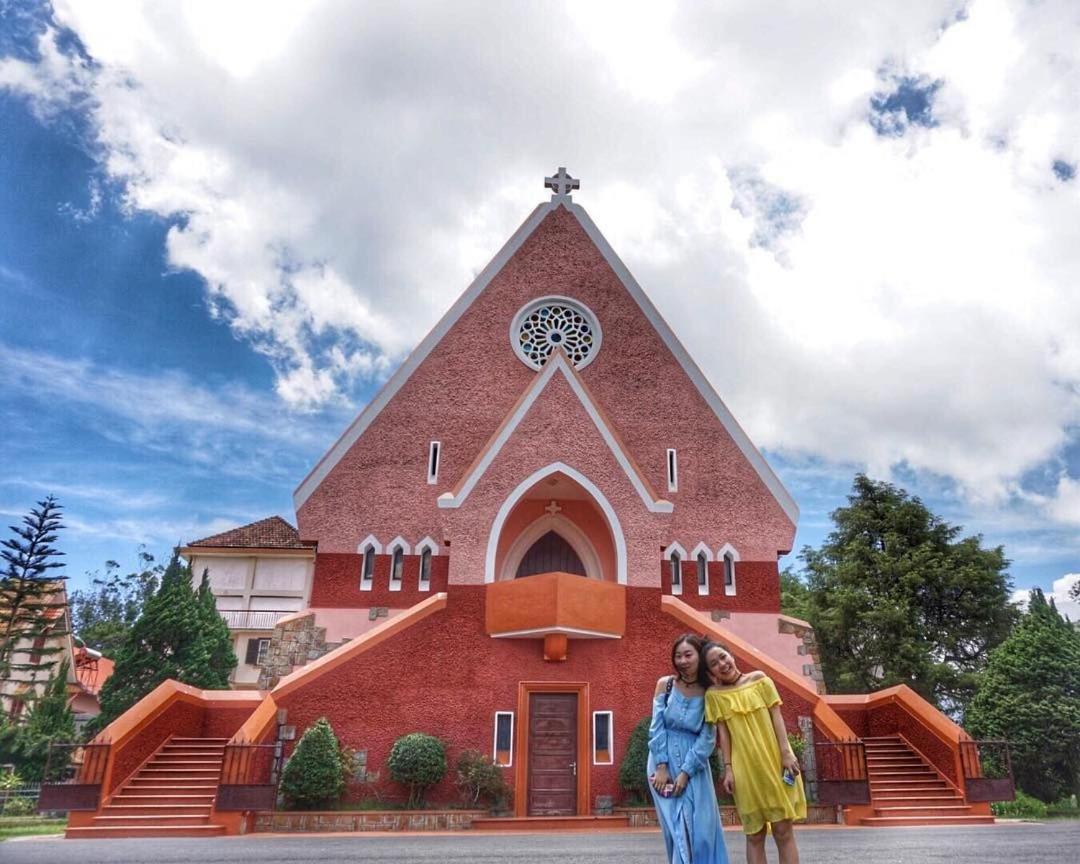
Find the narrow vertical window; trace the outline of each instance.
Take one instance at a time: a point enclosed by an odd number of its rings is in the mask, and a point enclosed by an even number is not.
[[[432,552],[430,548],[424,548],[420,560],[419,591],[426,591],[430,590],[430,578],[432,558]]]
[[[724,593],[727,595],[736,595],[735,565],[735,559],[732,553],[728,552],[723,556],[724,572]]]
[[[512,749],[514,716],[512,712],[496,711],[495,716],[495,722],[493,752],[493,760],[499,767],[508,767],[512,765]]]
[[[404,553],[402,547],[395,547],[392,554],[390,582],[389,588],[393,591],[401,590],[404,558]]]
[[[704,552],[699,552],[696,559],[698,592],[700,596],[708,594],[708,560]]]
[[[670,558],[670,566],[671,586],[673,594],[682,594],[682,586],[681,557],[678,552],[672,552]]]
[[[430,485],[437,483],[438,476],[441,442],[437,441],[431,441],[429,447],[428,468],[427,483]]]
[[[372,590],[376,554],[374,546],[369,545],[364,549],[360,588],[363,590]]]
[[[613,733],[612,735],[613,717],[612,711],[595,711],[593,715],[593,764],[600,765],[609,765],[614,763],[612,747]]]
[[[667,449],[667,475],[668,491],[673,492],[678,491],[678,468],[677,451],[674,449]]]

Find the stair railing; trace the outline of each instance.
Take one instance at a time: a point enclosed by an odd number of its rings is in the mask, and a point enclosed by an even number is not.
[[[961,763],[963,773],[965,798],[971,803],[1015,800],[1015,787],[1008,741],[996,739],[981,740],[967,740],[959,742]]]
[[[109,759],[111,743],[85,744],[61,742],[50,742],[38,803],[38,810],[43,812],[56,811],[97,811],[100,800],[101,791]]]
[[[814,742],[817,780],[817,799],[819,803],[829,805],[863,805],[871,803],[865,748],[862,740],[851,740]]]
[[[221,770],[215,809],[219,811],[258,811],[273,810],[276,802],[282,750],[280,744],[261,744],[238,743],[226,745]]]

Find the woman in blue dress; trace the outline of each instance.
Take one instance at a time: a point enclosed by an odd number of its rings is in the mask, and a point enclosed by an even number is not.
[[[713,778],[708,761],[715,745],[715,726],[704,722],[704,694],[709,684],[701,652],[702,641],[691,633],[677,638],[671,651],[675,675],[661,677],[656,685],[649,736],[648,773],[651,793],[662,828],[669,861],[673,864],[727,864]]]

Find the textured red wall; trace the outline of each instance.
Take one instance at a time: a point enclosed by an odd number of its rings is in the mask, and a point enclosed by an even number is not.
[[[852,730],[857,737],[861,738],[870,737],[870,730],[868,713],[865,706],[851,707],[844,708],[834,705],[833,708],[840,717]]]
[[[591,805],[597,795],[622,796],[616,777],[632,727],[649,713],[656,678],[669,671],[671,642],[683,629],[679,622],[661,611],[659,589],[628,589],[627,632],[622,640],[571,640],[568,659],[558,664],[542,661],[542,640],[494,640],[483,632],[485,588],[478,586],[450,586],[448,607],[419,624],[281,699],[299,734],[320,716],[327,716],[341,739],[349,746],[367,750],[369,770],[382,772],[380,782],[387,796],[401,798],[404,792],[391,783],[384,763],[395,738],[415,730],[435,734],[447,742],[451,768],[461,750],[470,748],[491,754],[495,710],[517,712],[518,684],[522,681],[590,682],[588,711],[614,711],[614,765],[591,767]],[[788,728],[797,729],[797,715],[810,713],[809,704],[781,688]],[[450,802],[458,797],[449,778],[428,795],[433,802]],[[514,769],[507,769],[506,778],[513,785]]]
[[[198,737],[202,735],[205,710],[203,706],[181,701],[175,701],[138,733],[116,748],[110,782],[105,794],[111,793],[160,746],[171,736]],[[250,715],[250,708],[245,716]]]
[[[389,591],[391,555],[376,555],[372,589],[363,591],[359,588],[363,556],[358,554],[340,553],[319,553],[316,558],[310,606],[316,608],[367,608],[377,606],[407,608],[429,597],[433,593],[446,590],[449,557],[444,554],[432,555],[430,591],[422,592],[418,590],[420,555],[405,555],[403,562],[402,587],[400,591]]]
[[[774,561],[746,561],[736,563],[736,595],[724,595],[723,574],[723,562],[709,562],[709,594],[699,595],[696,561],[681,562],[683,589],[679,599],[697,610],[723,610],[747,612],[780,612],[780,588],[778,564]],[[661,589],[666,594],[671,594],[670,561],[660,560]]]
[[[211,704],[206,707],[201,732],[201,737],[212,738],[230,738],[251,715],[259,703],[254,701],[244,707],[224,707]]]
[[[950,747],[900,705],[892,703],[869,709],[869,735],[875,737],[900,733],[943,774],[956,785],[961,785],[957,774],[954,753]]]

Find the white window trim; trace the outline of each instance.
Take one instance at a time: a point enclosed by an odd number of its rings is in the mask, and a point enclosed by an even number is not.
[[[514,733],[515,719],[514,712],[508,711],[496,711],[494,721],[493,736],[492,759],[499,768],[507,768],[513,766],[514,752]],[[502,714],[510,718],[510,740],[509,761],[504,765],[498,764],[498,732],[499,718]]]
[[[402,591],[404,572],[404,556],[410,554],[410,547],[400,536],[389,544],[388,551],[390,558],[389,591]],[[399,577],[395,578],[394,558],[400,549],[402,556],[402,571]]]
[[[374,560],[371,574],[364,574],[364,560],[367,551],[370,547],[376,556],[382,553],[382,546],[373,535],[368,535],[358,546],[358,552],[361,556],[361,570],[360,591],[368,591],[372,590],[375,565]]]
[[[592,765],[610,765],[614,764],[613,710],[604,710],[602,711],[594,711],[592,715]],[[596,732],[596,723],[597,715],[607,714],[608,723],[608,745],[609,759],[606,761],[597,761]]]
[[[665,468],[667,476],[667,488],[669,492],[678,492],[678,461],[677,450],[673,448],[668,448],[667,452]]]
[[[735,596],[737,592],[737,564],[740,559],[739,553],[730,543],[726,543],[718,552],[718,560],[724,562],[724,573],[722,577],[724,592],[725,596]],[[730,555],[732,562],[732,585],[726,585],[726,557]]]
[[[426,536],[416,544],[413,550],[413,554],[420,555],[425,547],[431,550],[433,556],[439,555],[439,544],[430,536]]]
[[[680,562],[678,585],[672,578],[672,595],[681,595],[683,592],[683,582],[681,568],[681,564],[689,559],[685,550],[678,542],[674,542],[664,550],[664,559],[670,571],[672,560],[672,554],[678,554]]]
[[[434,440],[429,443],[429,449],[427,465],[427,485],[433,485],[437,484],[442,450],[441,445],[441,441]]]
[[[420,553],[418,557],[418,590],[422,592],[430,591],[431,582],[430,581],[430,568],[434,555],[429,548],[425,547]],[[429,565],[429,569],[426,580],[424,577],[424,568],[425,554]]]

